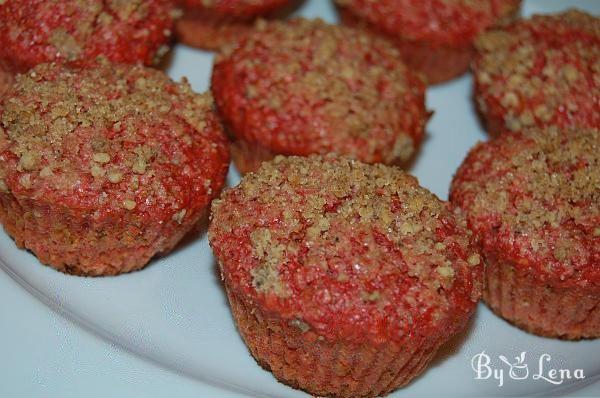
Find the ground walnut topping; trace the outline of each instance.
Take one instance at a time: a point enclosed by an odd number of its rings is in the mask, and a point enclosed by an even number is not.
[[[308,158],[280,157],[263,165],[258,172],[246,175],[235,189],[227,191],[220,200],[213,203],[213,219],[209,236],[218,256],[221,249],[230,258],[233,250],[249,250],[249,256],[239,260],[243,265],[232,265],[237,271],[228,270],[227,263],[237,264],[237,259],[228,258],[223,261],[225,272],[237,272],[240,267],[246,270],[243,276],[255,292],[293,300],[310,300],[325,305],[371,306],[382,313],[410,308],[416,312],[420,305],[433,308],[431,312],[435,319],[445,316],[442,312],[452,305],[448,294],[469,279],[481,269],[479,257],[470,246],[470,236],[460,214],[453,214],[446,204],[418,185],[416,179],[395,168],[382,165],[368,165],[352,160],[312,156]],[[477,281],[466,290],[467,301],[476,300],[479,293]],[[397,314],[404,319],[412,315]],[[224,240],[231,241],[231,248]]]
[[[160,205],[180,223],[185,215],[186,195],[190,192],[184,181],[200,173],[202,159],[200,152],[214,154],[218,150],[211,144],[216,125],[211,96],[194,94],[187,83],[177,84],[160,72],[140,66],[121,66],[104,63],[99,67],[87,70],[73,70],[50,64],[40,65],[26,74],[18,76],[13,90],[4,101],[0,116],[0,176],[13,175],[9,180],[19,182],[10,187],[13,193],[35,198],[61,197],[77,199],[77,206],[85,206],[102,201],[103,206],[131,210]],[[212,185],[209,179],[193,182],[202,187]],[[0,190],[7,187],[6,180],[1,178]]]
[[[484,243],[491,248],[509,243],[516,255],[536,262],[541,261],[545,270],[550,271],[554,269],[564,278],[571,276],[586,264],[594,264],[598,255],[598,243],[595,231],[600,223],[600,131],[596,129],[575,129],[563,131],[553,128],[535,130],[524,133],[505,135],[494,141],[478,146],[471,153],[457,174],[452,189],[452,200],[465,209],[475,230],[483,234]]]
[[[251,271],[255,288],[259,291],[267,292],[271,291],[280,296],[284,296],[288,294],[286,288],[281,282],[278,277],[278,268],[281,263],[285,251],[285,247],[277,242],[272,240],[270,231],[264,228],[255,230],[250,236],[253,249],[253,253],[261,263],[261,266],[256,268]]]
[[[502,114],[505,130],[516,131],[533,126],[577,126],[594,127],[600,125],[600,114],[597,110],[600,104],[600,19],[579,11],[572,10],[565,13],[554,15],[535,16],[530,20],[521,21],[505,29],[489,31],[481,36],[476,43],[479,56],[475,64],[475,75],[479,89],[478,104],[484,114]]]
[[[330,25],[320,20],[295,19],[287,22],[258,22],[254,33],[239,46],[224,51],[218,58],[213,79],[213,88],[228,84],[220,81],[230,78],[220,74],[230,73],[235,80],[236,99],[223,96],[223,108],[236,134],[247,140],[259,142],[279,153],[298,154],[336,152],[368,162],[390,162],[407,160],[420,142],[428,115],[424,107],[424,84],[406,69],[397,50],[386,41],[346,27]],[[262,114],[261,125],[246,128],[237,122],[237,116],[227,111],[238,112],[232,101],[236,101],[250,113]],[[252,123],[253,118],[245,118],[243,123]]]

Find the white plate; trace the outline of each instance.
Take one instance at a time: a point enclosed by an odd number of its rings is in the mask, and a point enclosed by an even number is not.
[[[67,276],[40,265],[34,256],[16,248],[12,240],[1,231],[0,243],[0,297],[0,396],[111,396],[120,394],[130,396],[211,396],[301,397],[305,394],[282,385],[254,362],[235,329],[226,300],[215,272],[215,264],[205,236],[200,236],[168,256],[155,261],[143,271],[114,278],[81,278]],[[446,347],[425,373],[406,388],[395,393],[394,397],[442,394],[448,396],[583,394],[600,396],[600,341],[566,342],[532,336],[495,317],[481,304],[479,310],[469,329]],[[470,77],[466,76],[448,84],[430,89],[426,101],[435,114],[428,126],[429,135],[412,170],[424,186],[445,199],[452,175],[472,145],[485,137],[472,110]],[[176,79],[186,75],[198,92],[208,88],[212,55],[178,45],[167,72]],[[557,11],[574,5],[599,14],[600,1],[572,1],[530,0],[525,2],[524,13]],[[546,378],[550,368],[568,369],[573,377],[576,369],[581,369],[585,380],[569,379],[557,385],[541,378],[534,379],[545,353],[552,359],[542,364]],[[503,386],[494,378],[476,380],[472,358],[483,351],[490,357],[490,369],[504,370]],[[307,1],[300,11],[301,15],[335,21],[335,14],[330,3],[323,0]],[[522,380],[512,379],[499,356],[503,355],[512,362],[521,352],[525,352],[524,363],[528,365],[529,376]],[[228,182],[233,186],[238,180],[237,174],[231,171]],[[517,369],[514,377],[523,376],[524,369]],[[39,299],[44,305],[31,301],[30,294]],[[23,290],[9,280],[8,276],[17,281]],[[90,333],[102,339],[91,338]]]

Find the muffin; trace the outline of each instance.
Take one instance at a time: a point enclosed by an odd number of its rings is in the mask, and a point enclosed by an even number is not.
[[[87,66],[95,62],[97,56],[102,55],[115,62],[153,64],[167,51],[173,20],[171,12],[172,2],[168,0],[125,1],[75,0],[52,1],[34,0],[4,0],[0,6],[0,67],[2,72],[11,75],[24,72],[38,64],[48,62],[57,62],[66,63],[72,66]]]
[[[278,13],[282,13],[284,9],[295,2],[291,0],[178,0],[184,14],[176,23],[175,30],[177,38],[185,44],[195,47],[208,50],[218,50],[226,46],[233,45],[252,30],[252,25],[257,18],[265,18],[274,17]]]
[[[475,78],[475,95],[478,107],[488,130],[491,134],[519,131],[524,128],[556,126],[560,128],[575,127],[587,128],[600,126],[600,113],[598,109],[600,101],[600,19],[580,11],[571,10],[557,15],[538,15],[502,29],[493,30],[481,36],[476,42],[477,54],[473,67]]]
[[[543,336],[567,339],[595,338],[600,336],[600,135],[599,129],[569,129],[562,131],[555,128],[547,128],[502,135],[489,142],[477,145],[469,154],[455,176],[451,190],[451,202],[467,214],[468,223],[481,243],[481,249],[487,266],[484,299],[490,308],[501,317],[527,331]]]
[[[194,94],[187,83],[175,84],[161,72],[143,67],[102,63],[97,68],[72,70],[55,64],[41,64],[26,74],[17,76],[15,84],[0,105],[0,222],[19,247],[32,251],[41,262],[65,273],[94,276],[113,275],[140,269],[156,254],[167,253],[207,212],[209,203],[222,187],[228,167],[228,152],[226,138],[215,114],[210,96]]]
[[[312,155],[308,157],[279,157],[263,164],[257,173],[247,174],[238,186],[223,193],[221,199],[213,202],[209,241],[217,260],[237,327],[251,353],[260,365],[272,372],[281,382],[319,396],[352,397],[373,397],[385,394],[407,384],[424,370],[440,346],[465,327],[481,295],[483,264],[473,246],[463,218],[400,169],[383,165],[370,165],[348,159]]]
[[[521,0],[515,0],[387,0],[374,1],[366,0],[336,0],[344,23],[351,26],[360,26],[376,33],[384,35],[394,42],[400,50],[407,65],[425,75],[429,84],[434,84],[446,81],[456,77],[467,71],[474,53],[473,42],[477,35],[493,26],[506,23],[518,16]]]
[[[398,51],[385,40],[349,28],[329,25],[319,20],[296,19],[286,22],[259,23],[255,32],[234,49],[221,54],[213,67],[212,90],[218,110],[233,141],[232,154],[234,161],[241,172],[255,171],[263,160],[271,160],[276,154],[305,156],[309,154],[339,153],[367,163],[403,164],[412,157],[424,137],[424,127],[429,116],[424,104],[425,88],[423,82],[402,63]]]

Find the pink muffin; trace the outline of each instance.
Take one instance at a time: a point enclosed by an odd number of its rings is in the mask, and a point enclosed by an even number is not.
[[[19,247],[32,251],[41,262],[65,273],[94,276],[119,274],[143,268],[153,256],[169,252],[206,214],[211,200],[223,185],[229,162],[226,137],[214,111],[211,96],[194,94],[188,84],[176,84],[160,71],[144,67],[104,63],[96,68],[70,69],[54,64],[41,64],[26,74],[17,76],[15,84],[3,100],[0,109],[0,221]]]
[[[240,332],[254,358],[280,381],[318,396],[345,397],[349,398],[382,396],[409,383],[426,369],[439,347],[464,328],[475,309],[481,293],[483,264],[462,216],[418,184],[416,179],[395,167],[366,164],[345,158],[312,156],[306,157],[279,157],[263,164],[257,172],[245,175],[238,186],[224,192],[220,199],[213,202],[209,240],[218,262],[233,314]]]
[[[595,338],[600,337],[600,132],[597,128],[560,130],[551,128],[501,135],[491,141],[476,146],[469,154],[457,173],[452,184],[450,200],[467,214],[469,225],[480,241],[487,268],[484,299],[493,311],[515,325],[538,335],[568,339]]]

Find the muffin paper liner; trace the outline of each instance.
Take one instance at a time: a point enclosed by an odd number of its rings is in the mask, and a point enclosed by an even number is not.
[[[261,310],[248,304],[229,289],[227,291],[230,305],[240,333],[254,358],[264,368],[271,371],[278,380],[295,388],[301,389],[318,396],[353,397],[374,397],[384,395],[407,384],[422,372],[434,356],[441,340],[427,341],[421,345],[398,345],[391,343],[378,346],[366,343],[361,344],[339,341],[330,341],[319,336],[310,330],[304,332],[298,327],[283,320],[265,316]]]
[[[518,271],[514,265],[494,259],[487,259],[486,284],[484,291],[484,300],[487,304],[496,314],[517,326],[531,333],[547,337],[555,337],[571,340],[600,337],[600,296],[582,292],[576,288],[556,288],[545,285],[526,274]]]

